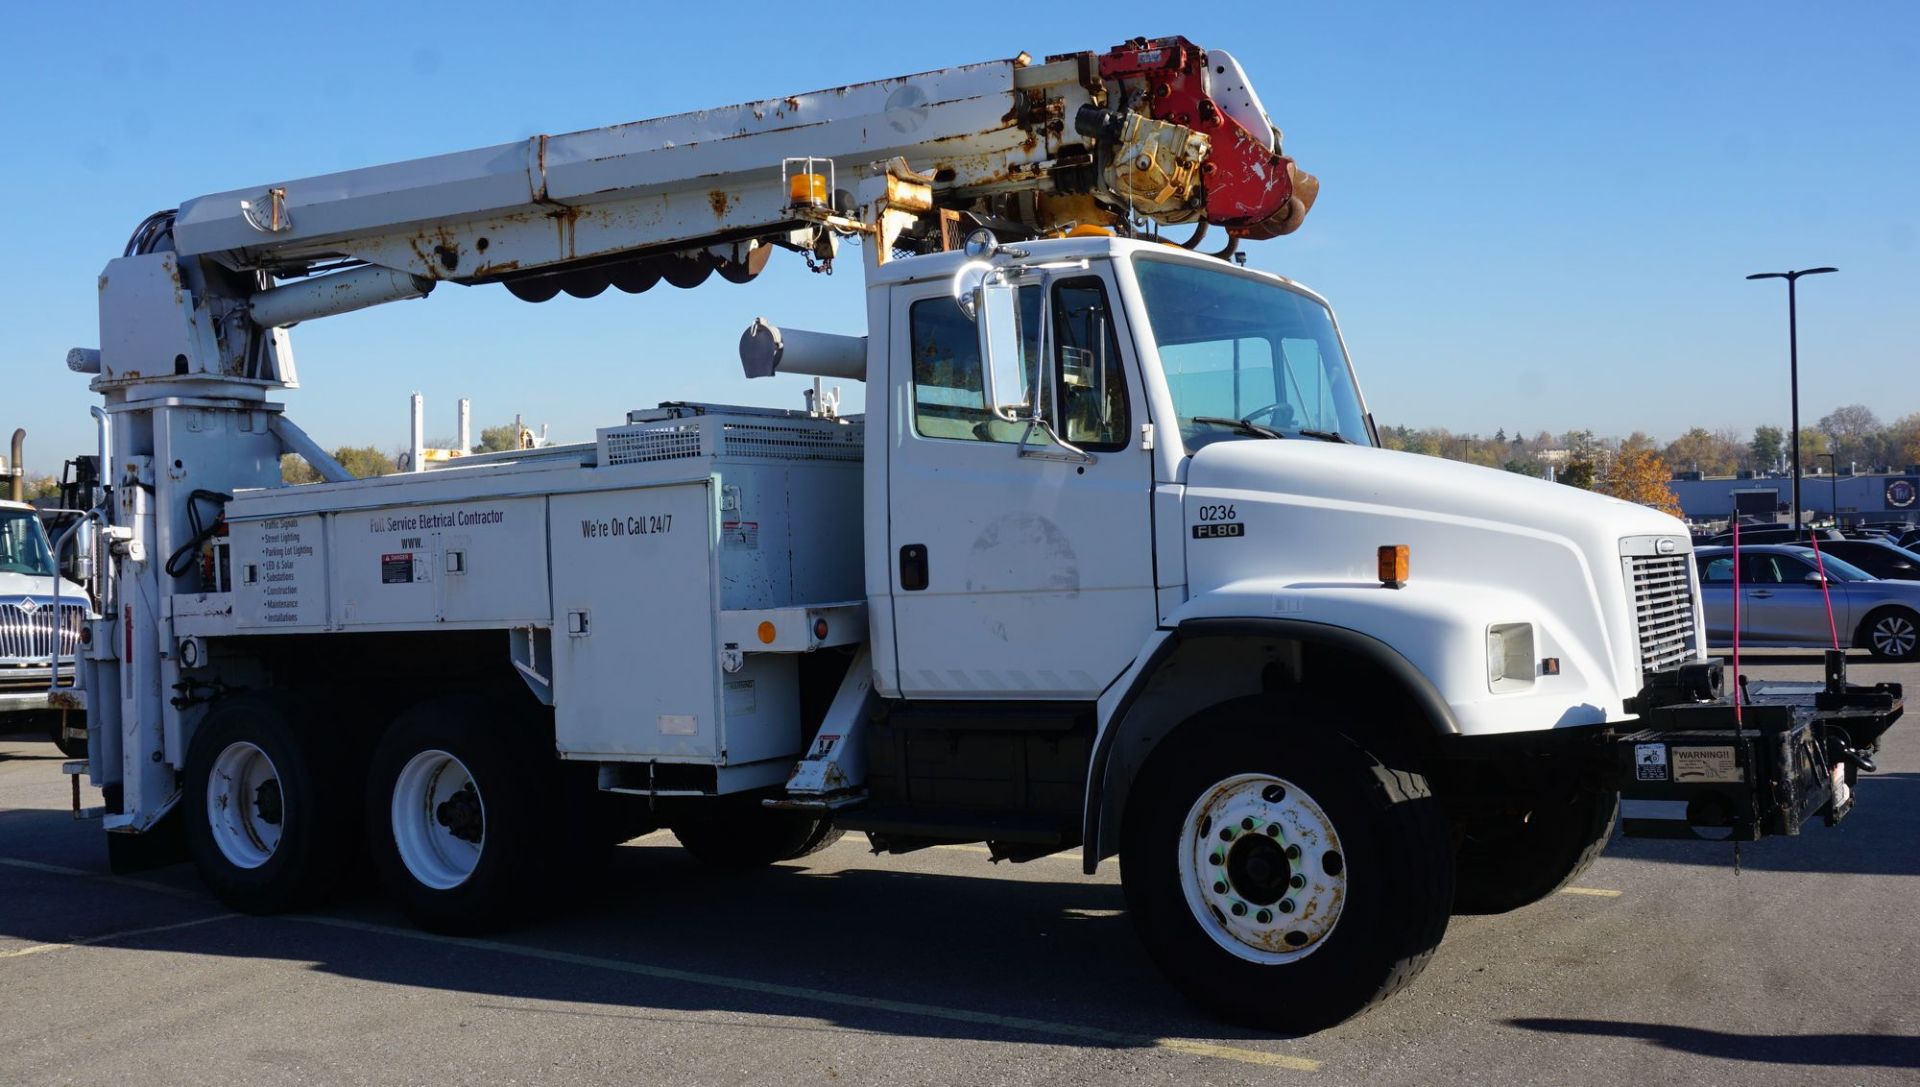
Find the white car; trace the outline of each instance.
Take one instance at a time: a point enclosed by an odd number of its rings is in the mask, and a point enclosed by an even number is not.
[[[46,727],[64,752],[74,757],[85,757],[84,744],[68,740],[61,734],[61,714],[50,706],[48,695],[56,630],[58,634],[62,686],[72,685],[73,657],[87,609],[86,588],[59,577],[59,617],[56,621],[55,587],[58,576],[52,548],[35,509],[22,503],[0,500],[0,726],[16,725],[23,715]]]

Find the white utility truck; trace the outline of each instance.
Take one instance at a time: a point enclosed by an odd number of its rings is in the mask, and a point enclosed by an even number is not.
[[[1828,731],[1808,708],[1749,706],[1737,723],[1706,660],[1686,529],[1650,510],[1541,481],[1383,450],[1326,301],[1293,281],[1235,266],[1234,247],[1296,229],[1318,185],[1294,166],[1238,62],[1170,37],[1035,61],[1021,57],[201,197],[150,218],[100,276],[100,344],[69,355],[104,399],[105,494],[85,528],[114,560],[80,662],[92,723],[88,761],[115,862],[130,867],[175,822],[207,883],[236,908],[271,912],[310,902],[367,852],[408,914],[431,928],[468,930],[522,916],[598,848],[662,825],[703,861],[737,867],[798,858],[855,829],[886,853],[971,841],[1016,862],[1074,848],[1087,869],[1118,855],[1130,911],[1154,958],[1183,990],[1222,1015],[1296,1032],[1335,1023],[1383,999],[1418,973],[1456,910],[1510,910],[1560,888],[1603,847],[1625,789],[1641,830],[1759,836],[1846,814],[1848,779],[1898,709],[1898,690],[1833,686],[1855,727]],[[853,337],[753,323],[740,342],[747,373],[866,381],[865,415],[843,418],[817,382],[804,412],[674,402],[629,412],[586,443],[472,456],[412,474],[353,480],[269,398],[296,384],[289,328],[359,308],[425,296],[439,284],[498,285],[525,301],[754,278],[777,248],[828,268],[848,241],[864,250],[867,334]],[[282,486],[285,453],[302,455],[326,481]],[[1674,763],[1707,768],[1700,782],[1667,778]]]

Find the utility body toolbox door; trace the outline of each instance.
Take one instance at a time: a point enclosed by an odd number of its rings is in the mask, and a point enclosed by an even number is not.
[[[549,521],[552,559],[554,684],[557,746],[564,755],[657,758],[669,761],[717,761],[725,755],[719,710],[716,574],[717,509],[711,479],[551,497]]]

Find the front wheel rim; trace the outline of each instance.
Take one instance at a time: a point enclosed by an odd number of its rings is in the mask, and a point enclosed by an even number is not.
[[[484,849],[486,822],[484,801],[470,771],[459,758],[441,749],[420,751],[407,762],[396,779],[391,805],[392,834],[402,863],[416,880],[434,890],[449,890],[465,882],[477,867]]]
[[[1206,789],[1190,809],[1183,824],[1178,857],[1183,893],[1196,920],[1214,943],[1240,959],[1267,965],[1298,961],[1324,945],[1340,918],[1348,891],[1348,872],[1343,848],[1330,818],[1314,799],[1295,784],[1271,775],[1244,774],[1230,777]]]
[[[239,869],[255,869],[265,864],[272,856],[283,835],[285,812],[283,787],[276,767],[266,752],[252,742],[238,741],[227,745],[216,757],[209,776],[206,798],[208,821],[214,843],[225,858]]]
[[[1913,623],[1904,617],[1895,615],[1882,618],[1875,626],[1872,635],[1874,648],[1888,657],[1904,657],[1914,652],[1917,634]]]

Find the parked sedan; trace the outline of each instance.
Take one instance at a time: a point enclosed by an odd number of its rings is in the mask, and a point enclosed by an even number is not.
[[[1896,545],[1883,537],[1831,541],[1823,539],[1817,542],[1822,555],[1841,559],[1877,578],[1920,582],[1920,555]]]
[[[1821,558],[1826,574],[1825,594],[1812,548],[1795,545],[1764,545],[1740,548],[1741,641],[1750,646],[1823,648],[1832,645],[1832,632],[1837,632],[1841,645],[1867,648],[1877,659],[1906,662],[1920,657],[1920,582],[1877,579],[1844,559],[1824,554]],[[1731,645],[1733,628],[1734,562],[1731,548],[1710,547],[1695,552],[1710,644],[1717,647]],[[1831,598],[1832,627],[1826,609]]]

